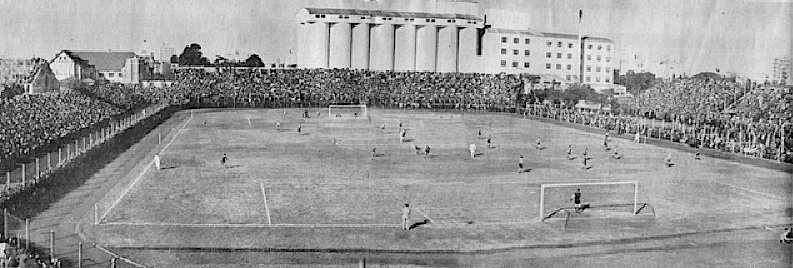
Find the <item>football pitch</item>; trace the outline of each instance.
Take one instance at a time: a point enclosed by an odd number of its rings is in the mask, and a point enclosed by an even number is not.
[[[553,209],[573,206],[568,200],[576,188],[582,188],[582,202],[592,204],[594,218],[611,218],[612,214],[596,213],[598,205],[625,205],[631,207],[634,201],[645,209],[639,215],[651,220],[637,227],[617,221],[591,222],[598,228],[619,230],[624,227],[635,235],[732,227],[784,220],[789,216],[790,174],[718,159],[695,160],[692,154],[645,144],[636,144],[626,139],[612,138],[609,146],[618,150],[623,158],[617,159],[603,145],[605,131],[587,132],[507,114],[489,113],[437,113],[425,111],[369,109],[368,116],[357,118],[328,118],[326,109],[309,109],[309,118],[303,118],[303,109],[260,109],[240,110],[184,110],[172,118],[175,128],[168,132],[158,129],[141,142],[158,142],[157,148],[134,174],[119,174],[128,184],[109,194],[97,207],[94,221],[98,226],[212,228],[328,228],[336,230],[387,229],[391,232],[400,229],[402,207],[408,203],[412,209],[411,224],[418,230],[449,229],[462,230],[460,239],[466,240],[465,229],[514,228],[545,229],[553,223],[540,222],[541,184],[585,184],[635,181],[639,189],[589,186],[564,188],[545,193],[545,205]],[[675,167],[666,167],[663,160],[671,151]],[[151,162],[157,152],[162,160],[160,171]],[[584,168],[580,153],[587,147],[588,166]],[[518,158],[522,155],[526,161],[523,170],[518,169]],[[399,141],[400,125],[406,130],[405,141]],[[476,144],[476,156],[471,158],[468,146]],[[574,160],[567,159],[568,144],[572,147]],[[589,221],[570,223],[570,227],[589,225]],[[224,166],[220,159],[225,155],[228,159]],[[535,148],[539,138],[542,149]]]

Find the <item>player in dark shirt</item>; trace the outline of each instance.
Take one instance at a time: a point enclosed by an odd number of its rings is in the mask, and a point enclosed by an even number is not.
[[[577,189],[575,193],[573,195],[570,200],[574,203],[574,207],[575,207],[577,213],[580,212],[581,208],[581,194],[580,189]]]

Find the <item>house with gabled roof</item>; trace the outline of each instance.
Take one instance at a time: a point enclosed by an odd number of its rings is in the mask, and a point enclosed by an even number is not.
[[[141,80],[141,74],[145,65],[142,59],[132,52],[110,51],[87,51],[63,50],[56,55],[50,66],[58,80],[71,79],[81,80],[90,79],[99,81],[103,80],[114,83],[133,84],[139,84]]]

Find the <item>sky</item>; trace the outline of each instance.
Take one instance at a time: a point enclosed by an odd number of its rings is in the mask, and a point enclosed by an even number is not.
[[[160,0],[0,0],[0,56],[15,58],[41,57],[50,59],[62,49],[84,50],[151,51],[159,53],[161,47],[172,47],[177,54],[189,43],[199,43],[208,57],[233,54],[238,51],[240,55],[259,54],[265,62],[294,62],[296,22],[294,16],[301,7],[366,8],[412,11],[421,11],[433,7],[431,0]],[[614,39],[621,64],[628,66],[632,58],[643,59],[650,71],[660,75],[676,73],[693,74],[704,71],[735,72],[750,78],[760,79],[770,73],[772,58],[793,55],[793,0],[507,0],[480,0],[478,10],[501,9],[524,13],[529,30],[575,34],[578,30],[578,9],[583,10],[581,34]]]

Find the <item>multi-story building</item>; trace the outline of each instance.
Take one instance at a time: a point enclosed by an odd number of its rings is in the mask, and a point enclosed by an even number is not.
[[[0,84],[20,84],[29,83],[30,78],[37,67],[41,64],[46,63],[45,59],[36,58],[31,59],[0,59]]]
[[[606,38],[545,32],[536,32],[526,29],[516,29],[527,25],[509,23],[510,20],[501,20],[493,17],[505,12],[488,12],[487,21],[477,14],[400,12],[379,10],[304,8],[297,13],[298,31],[298,68],[346,68],[380,70],[485,73],[502,73],[539,75],[559,82],[587,84],[596,89],[613,88],[614,42]]]
[[[789,84],[793,84],[793,80],[791,80],[791,76],[793,76],[790,72],[791,68],[791,59],[787,57],[780,57],[774,59],[772,63],[772,71],[771,82],[777,84],[777,83],[782,84],[782,83]]]
[[[142,74],[145,74],[145,60],[132,52],[94,51],[80,51],[62,50],[49,65],[58,80],[62,80],[70,78],[80,80],[88,78],[94,80],[106,80],[110,82],[129,84],[138,84],[142,78]]]

